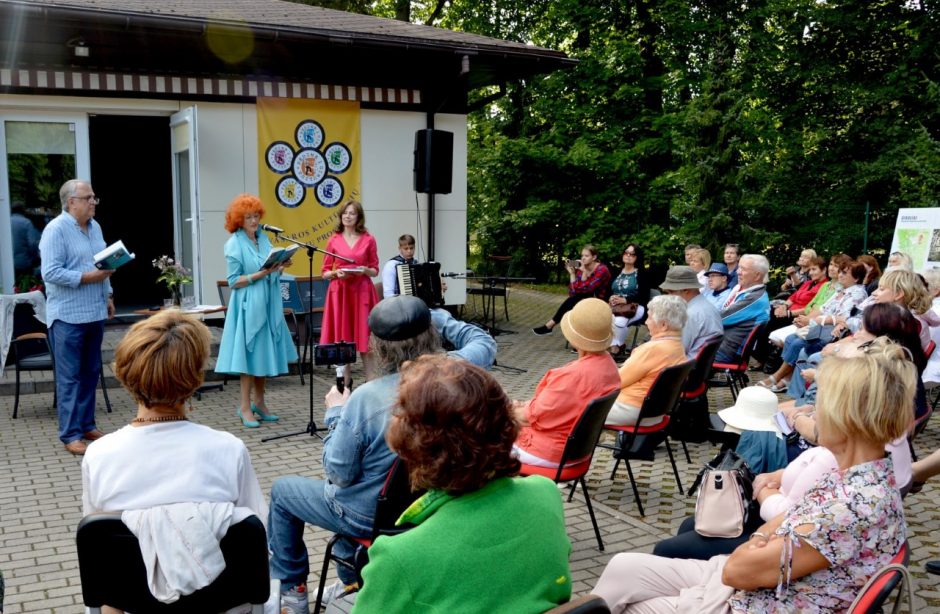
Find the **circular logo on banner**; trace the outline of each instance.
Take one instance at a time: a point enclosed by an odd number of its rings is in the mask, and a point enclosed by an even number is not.
[[[319,148],[324,139],[324,131],[321,125],[317,122],[313,120],[305,120],[298,125],[295,132],[296,142],[303,148]]]
[[[298,182],[292,175],[281,179],[276,186],[276,196],[279,202],[286,207],[293,208],[297,207],[304,198],[306,191],[303,185]]]
[[[293,172],[298,181],[305,186],[310,187],[314,186],[320,182],[326,174],[327,168],[323,155],[317,149],[302,149],[295,155],[293,163]]]
[[[342,183],[334,177],[326,177],[316,188],[316,198],[322,205],[329,208],[337,205],[342,200],[344,193],[344,189]]]
[[[283,174],[290,171],[294,157],[294,153],[292,147],[287,142],[281,141],[274,141],[267,149],[265,156],[266,162],[269,168],[276,173]]]
[[[324,151],[324,155],[330,172],[339,174],[345,171],[349,168],[351,161],[351,154],[347,146],[340,142],[335,142],[328,145]]]

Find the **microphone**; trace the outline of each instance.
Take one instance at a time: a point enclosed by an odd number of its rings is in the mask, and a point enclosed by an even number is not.
[[[267,224],[261,224],[259,227],[263,230],[277,234],[283,233],[284,231],[283,229],[278,227]]]

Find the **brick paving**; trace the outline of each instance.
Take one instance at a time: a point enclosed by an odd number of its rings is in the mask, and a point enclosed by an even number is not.
[[[81,486],[80,459],[67,454],[58,443],[49,374],[39,374],[28,381],[31,393],[21,396],[19,419],[12,420],[12,372],[0,380],[0,458],[7,477],[0,482],[0,567],[8,584],[3,612],[83,612],[73,533],[81,517]],[[633,462],[646,513],[642,518],[637,511],[625,469],[621,467],[612,483],[609,478],[613,463],[609,451],[598,450],[588,482],[607,551],[598,552],[587,512],[579,492],[571,503],[565,503],[566,522],[573,547],[571,561],[575,595],[589,592],[610,556],[621,551],[649,552],[655,542],[671,534],[693,510],[694,499],[679,494],[665,452],[660,449],[654,462]],[[308,390],[295,374],[269,381],[269,405],[282,417],[280,422],[247,431],[233,418],[238,396],[237,382],[231,382],[220,392],[209,392],[193,403],[193,420],[240,436],[249,447],[263,491],[268,492],[275,477],[291,474],[322,478],[319,440],[303,435],[262,444],[262,437],[305,429],[308,419]],[[573,359],[560,332],[544,337],[534,337],[528,329],[545,322],[561,299],[557,296],[520,288],[510,289],[510,322],[500,319],[497,324],[518,334],[498,335],[498,365],[493,372],[513,399],[528,397],[546,370]],[[940,522],[937,486],[928,484],[922,492],[904,500],[912,552],[910,568],[914,576],[915,612],[940,612],[940,595],[935,576],[924,574],[923,563],[940,557],[940,545],[936,537]],[[114,411],[107,415],[99,389],[98,425],[107,432],[129,423],[135,407],[125,391],[111,386],[109,391]],[[688,464],[679,449],[676,457],[684,490],[690,485],[699,467],[716,452],[709,444],[689,444],[692,463]],[[319,370],[313,374],[316,419],[323,419],[322,399],[333,379],[331,371]],[[921,456],[940,446],[940,418],[935,417],[915,446]],[[328,536],[325,532],[307,527],[306,536],[312,567],[317,568]],[[724,388],[709,392],[712,410],[730,405],[730,395]],[[108,329],[105,351],[106,359],[122,331]],[[357,365],[353,377],[361,382],[362,370]],[[527,369],[526,373],[516,373],[502,366]],[[117,386],[106,369],[110,385]],[[315,571],[309,581],[317,582]]]

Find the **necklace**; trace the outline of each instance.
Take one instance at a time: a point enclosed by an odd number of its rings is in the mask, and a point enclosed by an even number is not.
[[[136,418],[131,421],[132,424],[154,423],[176,421],[188,421],[188,417],[181,415],[171,415],[169,416],[161,416],[145,418]]]

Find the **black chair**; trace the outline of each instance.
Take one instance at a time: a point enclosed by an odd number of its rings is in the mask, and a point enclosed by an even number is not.
[[[692,463],[686,444],[688,442],[700,443],[707,440],[706,432],[709,427],[709,406],[707,396],[709,380],[715,356],[723,340],[722,336],[718,337],[705,343],[699,350],[694,360],[694,366],[683,386],[679,401],[669,428],[669,437],[681,442],[687,462]]]
[[[247,603],[253,604],[252,612],[261,613],[270,593],[270,582],[268,572],[268,546],[264,527],[259,519],[253,516],[231,526],[221,542],[221,548],[226,564],[222,574],[209,585],[170,604],[159,602],[151,593],[148,585],[146,571],[137,539],[124,524],[118,512],[89,514],[79,523],[76,538],[83,602],[93,612],[100,612],[101,606],[107,605],[137,614],[144,613],[169,613],[220,612]]]
[[[35,318],[32,304],[20,303],[14,306],[12,339],[6,363],[15,366],[15,396],[13,418],[17,419],[20,394],[21,372],[36,371],[50,371],[53,375],[53,384],[55,384],[55,367],[52,349],[49,343],[46,326]],[[108,413],[112,412],[109,396],[106,388],[102,360],[102,365],[99,375],[100,384]],[[54,390],[53,408],[57,407],[57,395]]]
[[[765,329],[765,323],[757,325],[752,329],[741,348],[741,354],[729,363],[713,363],[713,371],[722,373],[723,379],[714,379],[710,381],[710,386],[729,387],[732,394],[732,398],[736,401],[738,390],[748,384],[747,372],[751,355]]]
[[[677,406],[683,386],[694,365],[692,360],[678,365],[666,368],[659,374],[647,393],[640,410],[636,425],[629,426],[604,424],[604,429],[613,430],[619,432],[617,445],[598,444],[602,447],[613,450],[616,461],[610,479],[613,480],[621,460],[625,462],[631,484],[641,516],[645,516],[639,493],[629,460],[652,460],[653,449],[661,442],[665,443],[679,492],[684,494],[668,436],[671,415]],[[639,426],[642,420],[662,416],[662,421],[652,426]]]
[[[592,594],[588,594],[572,600],[566,603],[557,606],[545,612],[544,614],[608,614],[611,612],[602,598]]]
[[[596,447],[607,416],[620,391],[616,390],[607,395],[591,400],[568,436],[558,468],[540,467],[523,463],[520,474],[525,476],[540,475],[552,479],[556,482],[572,482],[567,501],[572,499],[576,486],[580,483],[597,541],[599,550],[603,551],[604,547],[584,477],[589,471]]]
[[[312,612],[316,614],[320,609],[330,562],[334,561],[338,564],[355,571],[360,588],[363,583],[361,573],[368,560],[368,549],[377,537],[384,535],[392,535],[401,533],[411,528],[410,525],[396,526],[396,522],[403,512],[416,500],[424,494],[424,490],[412,491],[406,464],[401,459],[396,457],[387,475],[386,480],[377,499],[371,538],[350,537],[338,534],[333,535],[327,544],[320,575],[316,601]],[[338,539],[348,539],[358,544],[353,562],[333,556],[333,549]]]

